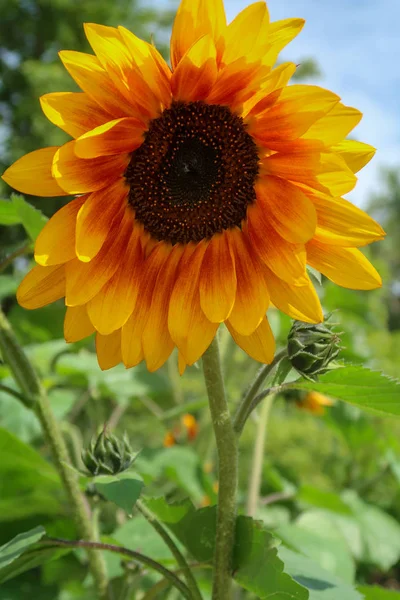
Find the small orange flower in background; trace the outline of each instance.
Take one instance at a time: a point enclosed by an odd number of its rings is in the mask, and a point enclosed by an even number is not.
[[[37,240],[34,253],[37,264],[21,283],[17,297],[21,305],[32,310],[65,297],[66,311],[64,331],[67,342],[75,342],[95,332],[99,366],[107,370],[122,361],[129,368],[144,360],[151,372],[161,367],[176,346],[181,370],[197,361],[211,342],[220,323],[225,323],[237,344],[256,360],[269,364],[276,348],[266,314],[270,302],[293,318],[310,323],[323,321],[320,303],[306,270],[307,263],[340,285],[354,289],[374,289],[382,284],[377,272],[357,248],[385,237],[382,228],[362,211],[341,197],[356,186],[356,173],[374,156],[373,147],[345,138],[361,120],[360,111],[342,104],[338,95],[314,85],[288,85],[296,67],[292,62],[273,67],[281,50],[303,29],[303,19],[291,19],[270,23],[266,3],[256,1],[227,25],[222,0],[181,0],[171,37],[171,69],[156,49],[124,28],[85,24],[85,31],[95,55],[69,51],[60,52],[61,61],[83,92],[48,93],[40,99],[47,119],[72,136],[64,146],[40,149],[21,158],[2,175],[6,182],[21,192],[41,196],[76,196],[49,220]]]
[[[301,398],[296,401],[296,405],[301,409],[312,413],[316,415],[324,415],[326,407],[333,406],[334,403],[332,399],[318,392],[314,391],[310,391]]]
[[[194,441],[198,435],[199,427],[198,423],[196,419],[193,415],[187,413],[182,416],[180,420],[180,424],[174,427],[173,431],[168,431],[165,435],[163,443],[164,447],[169,447],[173,446],[177,444],[181,444]]]

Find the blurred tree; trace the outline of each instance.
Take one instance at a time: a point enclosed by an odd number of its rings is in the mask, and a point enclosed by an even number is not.
[[[380,259],[389,267],[390,279],[391,283],[388,293],[388,309],[389,313],[388,324],[390,330],[396,330],[400,329],[400,253],[399,248],[398,233],[400,229],[400,174],[397,169],[387,168],[382,171],[382,182],[381,191],[372,195],[370,201],[369,211],[382,225],[387,233],[387,238],[383,244],[375,244],[371,247],[371,251],[375,257]]]
[[[303,81],[309,79],[321,78],[322,74],[321,70],[317,62],[312,58],[305,58],[299,61],[297,69],[293,76],[292,80],[301,80]]]
[[[61,144],[67,139],[65,134],[49,123],[42,113],[38,99],[43,94],[55,91],[75,91],[77,88],[58,58],[57,53],[62,49],[92,52],[85,38],[82,23],[93,22],[115,26],[122,24],[147,41],[154,37],[158,47],[165,50],[166,34],[172,23],[172,13],[142,5],[139,0],[83,0],[0,0],[0,117],[2,121],[0,132],[0,172],[21,155],[41,147]],[[51,201],[45,210],[50,214],[54,212]],[[6,186],[2,181],[0,191],[4,195]]]

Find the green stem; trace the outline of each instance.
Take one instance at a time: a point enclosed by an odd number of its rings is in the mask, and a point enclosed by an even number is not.
[[[268,376],[282,359],[287,356],[287,350],[285,349],[278,353],[270,364],[262,366],[258,372],[255,379],[250,385],[247,391],[246,391],[235,416],[233,427],[238,436],[241,434],[245,423],[251,412],[254,409],[253,402],[259,390]]]
[[[150,510],[139,499],[136,504],[136,506],[139,511],[160,536],[166,544],[170,550],[178,564],[186,580],[187,586],[191,593],[192,600],[202,600],[202,596],[199,589],[195,578],[185,558],[167,531]]]
[[[79,486],[77,475],[68,466],[70,462],[66,446],[58,424],[53,414],[49,400],[45,390],[41,384],[30,362],[18,342],[4,314],[0,311],[0,346],[4,360],[8,363],[15,380],[28,402],[29,407],[36,413],[51,449],[55,464],[69,499],[74,515],[79,535],[85,540],[93,539],[93,529],[89,513]],[[88,554],[90,567],[100,598],[106,595],[107,583],[105,564],[101,555],[89,549]]]
[[[169,358],[167,362],[168,374],[171,386],[174,401],[178,406],[184,404],[184,396],[179,373],[177,362],[177,357],[174,352]]]
[[[262,405],[257,426],[256,440],[254,446],[253,456],[249,484],[249,490],[247,502],[247,512],[248,516],[254,517],[257,511],[259,502],[262,471],[267,430],[269,418],[273,402],[274,397],[271,393]]]
[[[4,259],[0,261],[0,273],[2,272],[18,257],[28,253],[32,251],[32,242],[29,242],[17,249]]]
[[[217,448],[218,458],[219,489],[218,498],[216,539],[215,543],[213,589],[212,596],[213,600],[232,600],[232,564],[237,506],[236,502],[238,479],[238,442],[232,424],[229,408],[226,400],[219,353],[217,336],[203,356],[203,368]]]
[[[0,384],[0,391],[2,391],[12,396],[17,399],[27,408],[31,408],[31,401],[22,394],[14,389],[2,384]]]
[[[138,552],[122,547],[105,543],[92,542],[83,540],[79,540],[73,541],[56,538],[48,538],[40,543],[49,546],[73,548],[85,548],[95,553],[99,550],[104,550],[119,554],[130,558],[158,572],[164,577],[170,581],[172,585],[182,593],[184,598],[191,600],[191,595],[189,590],[185,584],[171,571],[167,569],[162,565],[149,557]]]

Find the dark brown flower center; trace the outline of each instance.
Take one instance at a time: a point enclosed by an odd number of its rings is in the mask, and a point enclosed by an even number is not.
[[[136,218],[155,239],[178,243],[197,242],[234,226],[239,226],[246,215],[247,206],[255,200],[254,184],[258,173],[258,155],[256,145],[247,131],[242,118],[233,114],[227,107],[199,102],[186,103],[175,103],[158,118],[151,122],[143,144],[133,154],[125,175],[130,187],[129,202],[135,211]]]

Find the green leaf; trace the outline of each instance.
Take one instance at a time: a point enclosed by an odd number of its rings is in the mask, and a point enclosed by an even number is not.
[[[11,521],[27,518],[34,515],[57,515],[62,514],[63,510],[61,503],[63,493],[58,475],[53,466],[41,457],[36,451],[7,431],[0,428],[0,480],[7,483],[2,485],[0,499],[0,522]]]
[[[341,497],[333,492],[324,491],[309,485],[303,485],[299,490],[296,499],[302,503],[334,512],[340,514],[349,515],[353,514],[348,505],[341,499]]]
[[[16,577],[21,574],[32,569],[42,565],[46,565],[51,561],[56,560],[60,557],[72,551],[72,549],[58,548],[39,548],[35,549],[29,550],[23,553],[10,564],[0,569],[0,583],[2,583]]]
[[[101,476],[96,478],[95,482],[95,486],[98,492],[104,496],[110,501],[114,503],[125,511],[129,515],[131,515],[134,505],[139,497],[144,484],[143,481],[136,476],[130,473],[122,473],[115,476]]]
[[[393,590],[389,590],[382,588],[378,586],[359,586],[358,589],[363,595],[364,593],[365,600],[400,600],[400,592]]]
[[[4,545],[0,547],[0,570],[14,561],[31,546],[39,541],[45,534],[45,530],[41,525],[31,530],[18,535]]]
[[[320,376],[318,382],[299,380],[287,386],[295,389],[314,390],[354,405],[369,411],[382,414],[400,415],[400,384],[397,380],[391,379],[381,373],[375,372],[360,366],[344,366]]]
[[[12,275],[2,274],[0,277],[0,301],[8,296],[14,295],[16,291],[18,286],[18,282],[16,278]]]
[[[260,521],[254,521],[249,517],[240,516],[237,520],[236,539],[234,554],[234,563],[235,579],[241,587],[256,594],[258,598],[278,600],[307,600],[309,595],[302,582],[298,583],[283,571],[285,567],[277,552],[278,540],[268,532]]]
[[[22,223],[18,213],[15,205],[10,200],[0,199],[0,225],[8,226],[17,224]]]
[[[389,570],[400,558],[400,525],[393,517],[377,507],[363,502],[354,492],[350,491],[343,495],[344,499],[353,510],[354,517],[359,524],[364,547],[362,560],[367,563],[374,564],[385,571]]]
[[[363,596],[350,585],[343,582],[334,575],[326,571],[316,563],[306,557],[296,553],[284,547],[280,547],[278,555],[284,563],[285,569],[293,578],[297,582],[309,590],[309,600],[362,600]]]
[[[21,195],[15,194],[11,194],[11,199],[16,212],[24,228],[31,239],[34,242],[48,220],[46,216],[26,201]]]

